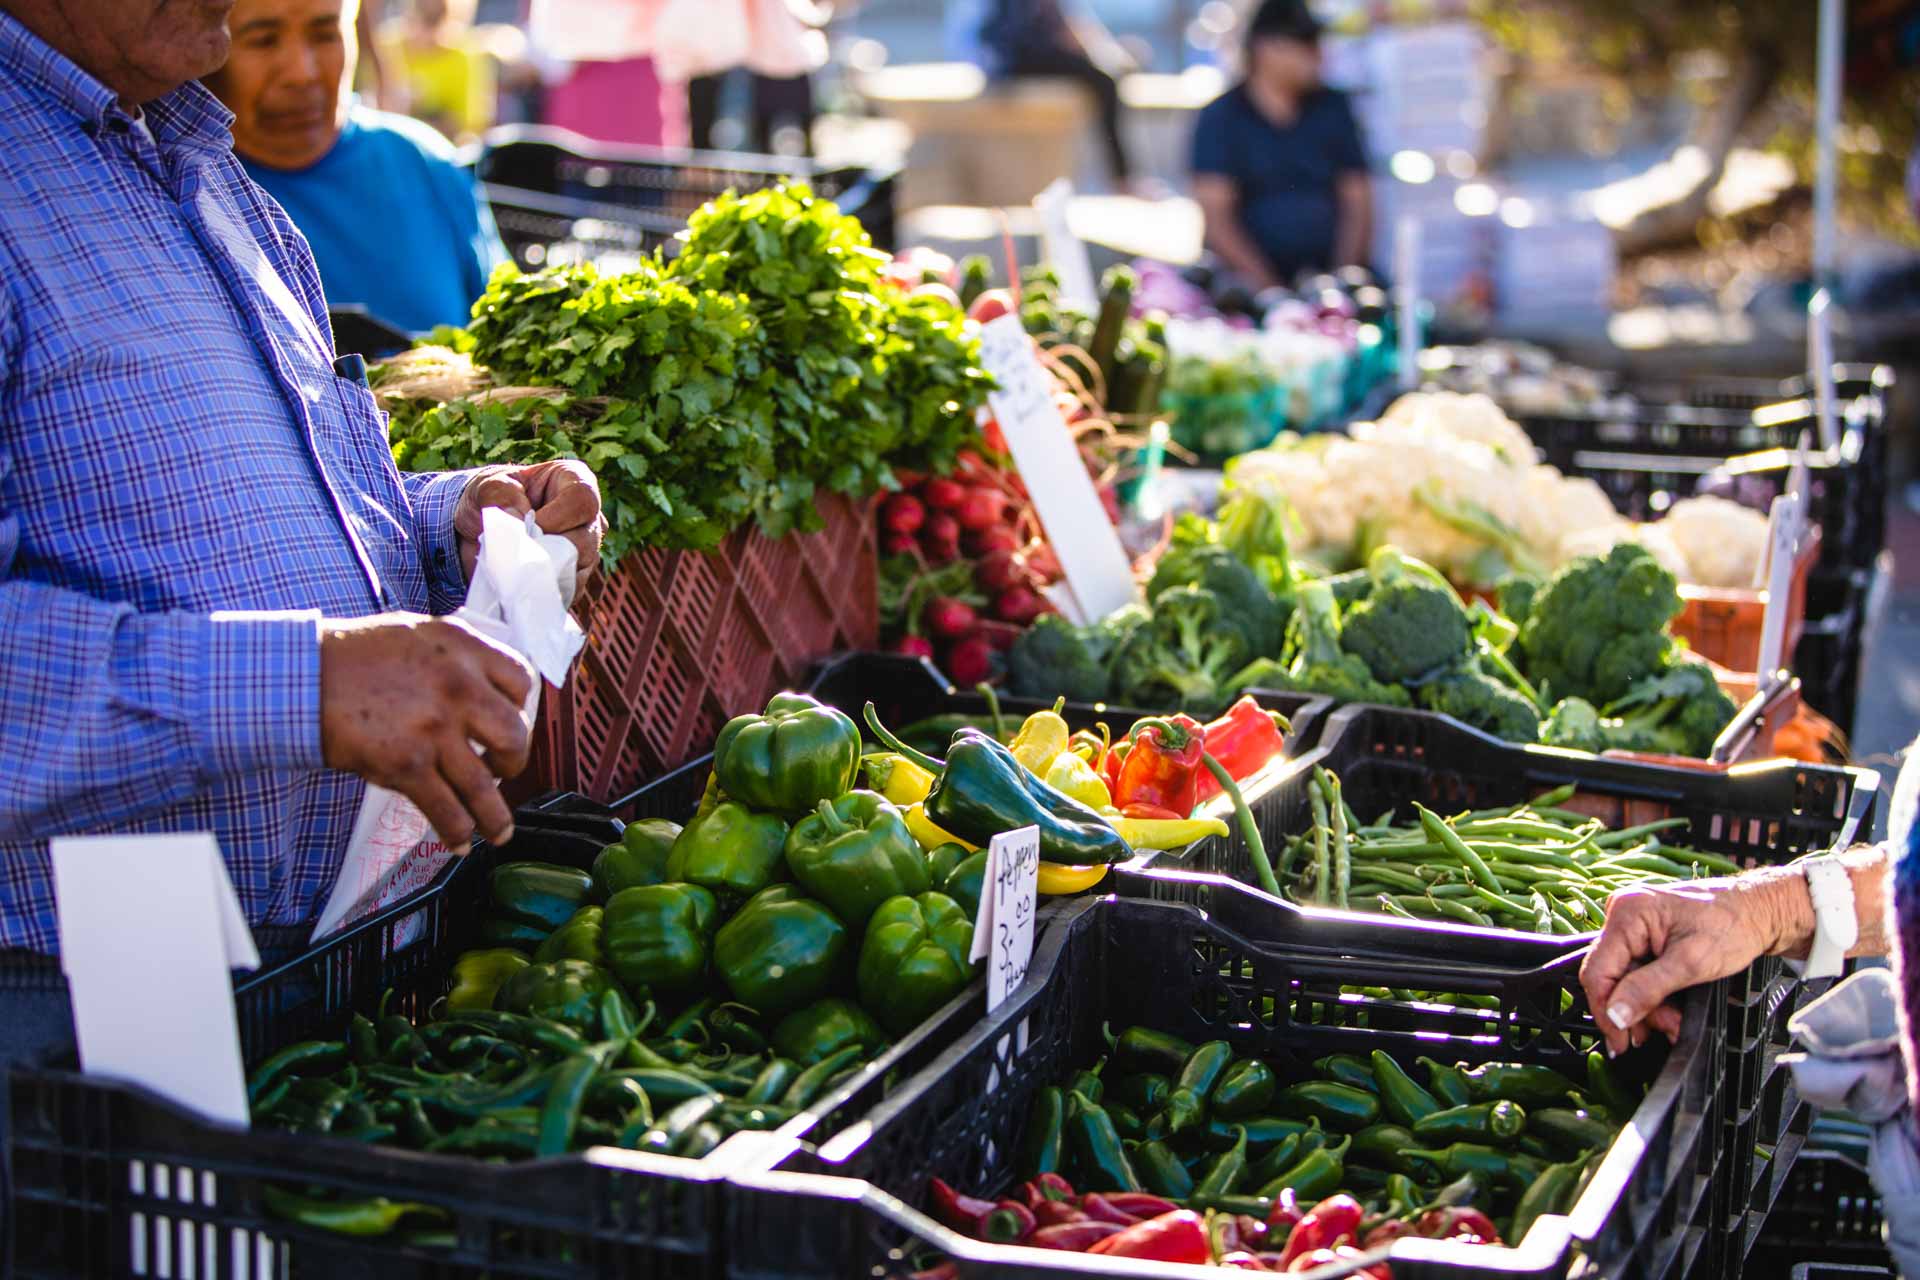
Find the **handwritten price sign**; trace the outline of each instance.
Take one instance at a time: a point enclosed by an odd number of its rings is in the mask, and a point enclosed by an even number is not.
[[[976,923],[971,958],[987,962],[988,1012],[998,1007],[1024,980],[1033,952],[1039,854],[1037,827],[1029,827],[995,836],[989,845],[986,891]]]

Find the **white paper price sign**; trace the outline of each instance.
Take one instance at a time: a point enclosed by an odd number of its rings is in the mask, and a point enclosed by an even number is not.
[[[1785,656],[1785,631],[1789,610],[1789,602],[1795,566],[1806,530],[1805,511],[1801,494],[1789,493],[1775,499],[1770,509],[1767,589],[1757,673],[1761,689],[1770,688],[1777,684]]]
[[[258,968],[259,957],[212,834],[57,837],[51,843],[62,966],[69,981],[79,1057],[85,1072],[131,1081],[219,1121],[244,1127],[250,1122],[229,970]]]
[[[1055,552],[1080,615],[1070,619],[1082,624],[1099,619],[1134,600],[1136,592],[1130,561],[1102,505],[1073,436],[1054,401],[1052,381],[1035,354],[1033,343],[1016,315],[1005,315],[982,328],[982,363],[999,385],[990,395],[990,405],[1021,475],[1025,478],[1042,525]]]
[[[1035,196],[1032,203],[1040,219],[1045,257],[1059,277],[1061,299],[1090,313],[1098,306],[1097,289],[1090,258],[1084,243],[1071,230],[1069,212],[1075,189],[1069,180],[1060,177]]]
[[[1030,826],[995,836],[990,843],[983,897],[976,922],[970,960],[987,962],[987,1009],[991,1013],[1023,982],[1032,956],[1037,905],[1038,828]]]

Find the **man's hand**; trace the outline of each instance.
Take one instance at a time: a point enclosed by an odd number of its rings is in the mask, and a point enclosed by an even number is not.
[[[1797,874],[1775,870],[1740,876],[1624,890],[1609,899],[1605,929],[1582,964],[1580,976],[1594,1017],[1611,1054],[1645,1042],[1650,1027],[1677,1041],[1681,1021],[1678,1009],[1667,1002],[1672,993],[1745,970],[1759,956],[1777,950],[1790,907],[1784,897],[1797,887]]]
[[[465,489],[455,509],[454,525],[458,538],[464,576],[471,581],[477,559],[483,507],[499,507],[522,517],[531,510],[543,532],[566,537],[577,551],[576,594],[583,589],[598,565],[601,540],[606,528],[597,482],[588,465],[574,460],[556,460],[520,468],[504,468],[476,477]]]
[[[455,619],[396,613],[357,619],[323,621],[321,629],[321,732],[324,763],[409,797],[421,810],[445,844],[462,853],[476,832],[497,845],[511,837],[514,821],[495,779],[516,775],[526,765],[529,741],[521,710],[536,676],[522,659]]]

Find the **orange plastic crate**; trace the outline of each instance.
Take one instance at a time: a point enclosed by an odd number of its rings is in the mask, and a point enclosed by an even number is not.
[[[1751,672],[1757,668],[1768,593],[1757,589],[1716,589],[1683,584],[1679,589],[1684,606],[1672,624],[1673,633],[1686,639],[1694,652],[1732,671]],[[1820,530],[1814,526],[1796,561],[1791,581],[1782,661],[1790,661],[1805,625],[1807,581],[1820,553]]]

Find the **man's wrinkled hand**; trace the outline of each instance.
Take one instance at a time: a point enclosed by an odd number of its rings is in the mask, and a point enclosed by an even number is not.
[[[576,460],[556,460],[525,467],[504,467],[475,476],[463,492],[455,510],[454,520],[464,576],[471,581],[477,559],[483,508],[497,507],[522,517],[531,510],[543,532],[568,538],[577,553],[575,588],[576,598],[598,567],[602,537],[606,529],[597,482],[589,466]]]
[[[1762,874],[1629,889],[1614,894],[1607,903],[1605,929],[1582,964],[1580,975],[1596,1024],[1613,1055],[1644,1042],[1651,1029],[1678,1040],[1681,1013],[1668,999],[1676,992],[1740,972],[1773,948],[1779,933],[1778,876]]]
[[[406,796],[417,805],[444,843],[463,853],[476,832],[497,845],[512,837],[513,819],[496,780],[516,775],[527,763],[529,732],[520,712],[536,677],[524,660],[456,619],[399,613],[323,622],[321,628],[321,744],[325,764]]]

